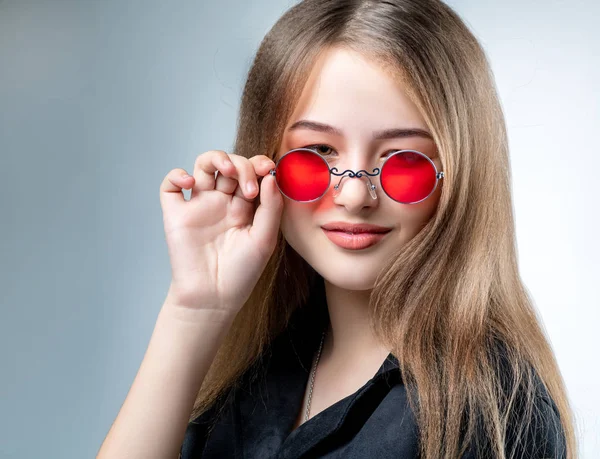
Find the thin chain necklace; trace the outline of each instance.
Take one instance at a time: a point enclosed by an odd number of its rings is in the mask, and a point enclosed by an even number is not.
[[[304,421],[306,422],[309,418],[310,409],[313,390],[314,386],[314,382],[316,371],[317,366],[320,358],[321,352],[325,337],[326,333],[326,329],[322,332],[322,337],[315,362],[312,369],[311,376],[311,380],[310,387],[307,404]]]

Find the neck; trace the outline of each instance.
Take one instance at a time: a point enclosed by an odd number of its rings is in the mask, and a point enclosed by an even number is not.
[[[384,359],[390,351],[378,342],[371,330],[369,323],[368,305],[371,291],[352,291],[338,287],[324,280],[326,298],[330,321],[322,351],[322,358],[333,361],[344,362],[357,362]]]

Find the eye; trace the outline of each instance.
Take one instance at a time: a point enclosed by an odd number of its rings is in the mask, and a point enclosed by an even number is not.
[[[405,161],[411,163],[417,162],[425,159],[423,156],[427,157],[432,160],[436,158],[436,156],[429,156],[423,152],[422,155],[415,153],[412,151],[406,151],[409,149],[397,149],[389,152],[384,156],[386,157],[393,153],[404,151],[402,154]]]
[[[333,148],[328,145],[324,144],[314,144],[312,145],[305,146],[301,148],[305,148],[314,150],[322,156],[327,157],[331,157],[334,153],[338,154]],[[399,149],[393,149],[386,152],[382,155],[382,159],[385,159],[393,153],[397,152]]]
[[[315,150],[316,152],[325,157],[331,156],[331,153],[336,151],[334,149],[329,146],[325,144],[315,144],[313,145],[309,145],[302,148],[305,148]]]

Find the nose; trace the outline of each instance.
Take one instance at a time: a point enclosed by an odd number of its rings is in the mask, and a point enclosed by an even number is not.
[[[335,204],[345,206],[349,212],[357,212],[366,207],[374,207],[377,203],[377,195],[376,191],[378,180],[374,177],[379,174],[379,170],[374,168],[370,169],[365,168],[361,169],[344,169],[343,172],[332,170],[333,196]]]

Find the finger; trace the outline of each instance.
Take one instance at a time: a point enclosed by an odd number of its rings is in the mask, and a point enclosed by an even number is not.
[[[177,168],[170,171],[163,180],[160,186],[160,196],[161,206],[168,205],[176,205],[174,204],[185,202],[185,199],[182,190],[192,188],[194,181],[194,177],[188,175],[184,169],[180,168]]]
[[[276,165],[274,161],[265,155],[256,155],[248,159],[253,165],[255,172],[255,174],[259,176],[264,176],[272,170],[275,169]]]
[[[237,179],[225,176],[224,174],[218,172],[216,180],[215,189],[224,193],[233,194],[238,186],[238,182]]]
[[[274,161],[265,155],[256,155],[248,159],[252,165],[254,169],[255,176],[259,177],[263,177],[268,174],[272,170],[274,170],[276,165]],[[240,197],[246,200],[250,200],[243,193],[239,187],[235,192],[235,196]],[[261,187],[260,182],[258,186],[259,190]],[[256,198],[253,199],[256,200]]]
[[[252,163],[255,170],[255,174],[259,177],[259,188],[263,189],[260,183],[266,175],[275,170],[276,164],[272,159],[265,155],[256,155],[248,159]],[[255,201],[255,211],[260,203]]]
[[[222,173],[226,173],[230,171],[233,166],[226,152],[218,150],[210,150],[197,156],[194,166],[194,170],[193,174],[196,182],[193,190],[198,192],[204,190],[213,190],[215,185],[215,173],[218,171]]]
[[[275,177],[268,174],[261,182],[260,199],[260,204],[256,210],[254,217],[253,224],[249,231],[250,235],[259,245],[265,247],[268,251],[273,250],[276,242],[281,220],[281,216],[283,208],[283,198],[276,184]]]
[[[216,181],[215,177],[217,172],[228,174],[235,168],[232,162],[230,161],[229,156],[226,152],[218,150],[211,150],[198,155],[194,164],[194,174],[195,183],[192,189],[191,197],[195,197],[203,191],[214,190]]]
[[[250,160],[240,155],[232,154],[229,159],[235,164],[235,177],[238,182],[238,186],[235,191],[234,196],[240,197],[248,201],[253,201],[259,192],[259,187],[257,177],[253,165]]]

